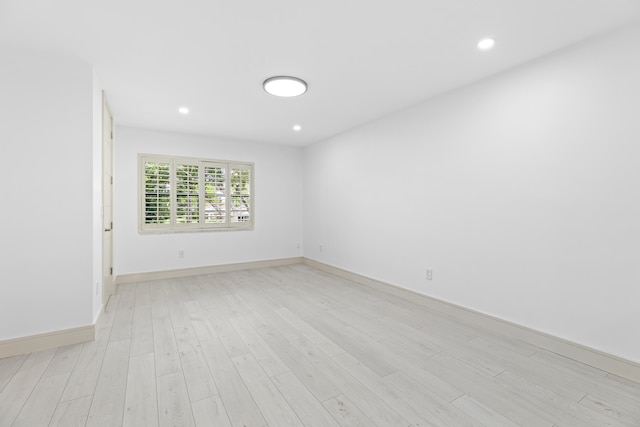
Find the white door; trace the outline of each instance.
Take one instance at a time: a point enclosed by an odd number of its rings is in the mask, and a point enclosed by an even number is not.
[[[103,291],[102,301],[105,306],[110,296],[113,292],[114,288],[113,275],[113,242],[112,238],[113,222],[113,134],[113,117],[107,102],[106,96],[103,92],[103,135],[102,139],[103,157],[103,170],[102,174],[103,188],[102,200],[103,206],[103,282]]]

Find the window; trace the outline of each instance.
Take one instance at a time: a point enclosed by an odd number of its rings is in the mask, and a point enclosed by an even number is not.
[[[253,229],[253,164],[249,163],[149,155],[139,155],[140,203],[140,213],[139,226],[141,232],[166,232],[205,230]]]

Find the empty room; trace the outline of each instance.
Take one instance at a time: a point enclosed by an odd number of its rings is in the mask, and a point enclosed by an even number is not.
[[[280,427],[640,426],[640,2],[633,0],[442,0],[354,1],[85,0],[0,0],[0,122],[3,168],[0,304],[0,427],[149,426]]]

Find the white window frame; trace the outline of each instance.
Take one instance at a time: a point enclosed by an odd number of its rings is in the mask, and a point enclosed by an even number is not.
[[[207,231],[253,230],[255,219],[254,163],[248,162],[183,157],[148,154],[138,154],[138,197],[139,201],[138,226],[140,234],[155,233],[169,233]],[[170,222],[165,224],[146,223],[146,170],[145,166],[148,162],[169,164],[170,200]],[[177,165],[191,165],[198,166],[198,222],[190,223],[178,223],[177,218]],[[219,166],[225,168],[225,223],[206,223],[205,178],[204,170],[205,166]],[[234,170],[241,169],[249,171],[249,219],[246,221],[232,222],[231,173],[232,168]]]

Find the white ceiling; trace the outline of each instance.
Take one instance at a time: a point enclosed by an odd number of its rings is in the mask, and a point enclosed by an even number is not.
[[[640,0],[211,0],[0,0],[0,42],[47,50],[82,58],[94,65],[119,124],[301,146],[328,137],[443,92],[483,78],[571,44],[608,31],[640,17]],[[299,98],[279,99],[263,92],[262,81],[273,75],[294,75],[309,82],[309,91]],[[487,35],[497,39],[497,47],[488,53],[476,50],[476,42]],[[179,106],[187,106],[192,113],[185,117],[177,112]],[[292,125],[300,124],[303,131],[293,132]]]

